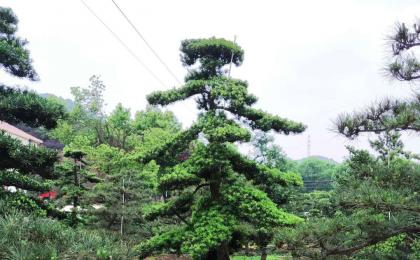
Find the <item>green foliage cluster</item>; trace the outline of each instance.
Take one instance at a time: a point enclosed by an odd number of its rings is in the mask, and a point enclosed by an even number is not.
[[[391,76],[396,79],[403,81],[409,81],[413,80],[420,79],[420,64],[412,49],[420,44],[420,26],[418,22],[413,24],[413,28],[409,28],[403,23],[397,23],[394,34],[389,37],[391,43],[393,56],[393,60],[388,66],[388,70]]]
[[[31,62],[29,51],[25,47],[27,41],[18,37],[14,34],[17,32],[18,19],[17,16],[13,13],[12,9],[8,8],[0,7],[0,68],[4,69],[7,72],[18,77],[26,77],[32,80],[37,80],[37,75],[35,71],[32,66],[32,60]]]
[[[0,133],[0,148],[1,146],[0,155],[0,169],[4,170],[9,169],[15,169],[24,174],[37,174],[43,177],[53,177],[53,166],[57,159],[57,152],[43,147],[27,146],[22,145],[20,141],[11,137],[4,133]]]
[[[60,121],[57,127],[51,133],[67,146],[63,150],[70,152],[79,151],[84,153],[84,158],[80,161],[85,166],[77,169],[78,185],[74,184],[74,161],[62,162],[56,169],[61,175],[60,181],[56,183],[59,191],[59,199],[55,202],[62,207],[72,201],[76,194],[81,208],[78,212],[78,219],[82,221],[84,225],[94,229],[104,230],[119,234],[124,241],[134,240],[138,241],[146,236],[150,236],[150,230],[159,225],[154,222],[145,220],[139,213],[145,205],[164,196],[164,191],[159,190],[157,183],[159,166],[153,161],[145,163],[139,163],[139,157],[162,146],[166,140],[171,140],[182,128],[172,112],[163,112],[156,107],[149,106],[145,110],[136,112],[133,119],[130,110],[118,104],[110,114],[105,113],[103,98],[103,93],[106,87],[99,77],[93,76],[90,80],[90,85],[86,88],[76,87],[71,90],[74,96],[74,108],[68,113],[68,117]]]
[[[414,97],[407,100],[403,100],[385,99],[361,111],[350,114],[348,113],[341,114],[338,118],[336,123],[338,132],[350,138],[356,138],[360,133],[369,132],[378,133],[391,130],[401,131],[405,130],[420,131],[420,95],[416,94]]]
[[[193,79],[208,79],[214,76],[222,73],[223,66],[231,62],[238,66],[242,64],[244,52],[237,44],[227,40],[215,37],[207,39],[189,39],[182,41],[180,50],[181,52],[181,60],[184,66],[192,66],[198,61],[200,64],[200,68],[195,70],[191,70],[189,74],[186,78],[186,82]]]
[[[287,213],[277,207],[275,203],[270,200],[266,193],[259,189],[254,187],[243,180],[236,180],[224,189],[226,202],[232,209],[237,211],[241,218],[253,224],[257,230],[262,229],[266,232],[275,227],[280,226],[294,225],[301,222],[302,219],[292,214]]]
[[[25,90],[19,90],[0,85],[0,120],[12,123],[18,123],[22,122],[33,127],[38,127],[43,126],[47,128],[51,128],[55,127],[57,123],[57,119],[63,118],[65,114],[64,108],[62,104],[41,97],[33,92]]]
[[[308,157],[297,162],[295,168],[296,166],[296,171],[300,173],[305,184],[305,191],[310,192],[316,190],[331,190],[333,185],[334,176],[339,169],[339,166],[333,161],[329,161],[317,158],[318,157]]]
[[[308,203],[297,203],[293,205],[297,211],[300,205],[311,214],[306,222],[297,228],[284,230],[277,235],[278,246],[281,247],[287,244],[287,248],[293,251],[293,255],[306,256],[317,259],[334,259],[340,255],[348,256],[357,259],[382,259],[386,258],[399,259],[410,259],[417,253],[416,244],[420,230],[419,221],[419,199],[420,165],[412,159],[411,154],[404,151],[399,134],[395,132],[386,132],[377,140],[371,142],[372,147],[377,150],[379,156],[374,156],[366,151],[349,148],[351,156],[339,170],[336,174],[336,188],[328,193],[309,193],[315,201],[316,205]]]
[[[133,257],[133,252],[130,251],[129,245],[123,244],[112,234],[90,230],[78,229],[70,228],[59,221],[48,218],[25,214],[21,212],[12,212],[0,218],[0,259],[23,259],[27,260],[34,259],[126,259]]]
[[[14,193],[2,191],[0,192],[1,198],[0,205],[1,213],[0,217],[4,217],[5,214],[12,212],[17,209],[23,212],[39,216],[47,216],[47,211],[43,208],[41,206],[35,199],[29,197],[24,194],[20,193]]]
[[[286,203],[284,207],[289,211],[309,221],[315,218],[319,218],[332,217],[337,210],[337,206],[335,194],[333,190],[330,191],[316,190],[309,192],[304,192],[300,190],[289,193]]]

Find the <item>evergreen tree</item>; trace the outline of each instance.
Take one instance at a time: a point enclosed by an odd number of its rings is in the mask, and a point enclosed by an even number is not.
[[[414,94],[412,98],[406,100],[387,98],[367,108],[362,111],[351,114],[347,113],[341,114],[338,118],[336,124],[338,132],[349,138],[355,138],[361,133],[369,132],[376,133],[391,131],[411,131],[416,132],[420,131],[420,93],[414,89]],[[420,45],[420,27],[419,23],[415,23],[411,31],[403,22],[402,24],[396,24],[396,29],[393,35],[389,39],[393,60],[387,65],[387,70],[392,79],[410,82],[416,86],[420,78],[420,63],[416,55],[416,50]]]
[[[27,78],[31,80],[35,80],[38,78],[37,74],[32,66],[32,61],[30,58],[29,51],[25,47],[27,41],[16,36],[18,20],[17,16],[13,13],[12,9],[8,8],[0,7],[0,67],[12,75],[23,78]]]
[[[316,259],[335,259],[346,256],[352,259],[418,259],[420,244],[420,210],[419,206],[420,196],[420,166],[416,160],[417,155],[405,151],[399,135],[401,131],[419,132],[420,107],[419,94],[411,100],[386,100],[361,112],[339,116],[336,124],[338,132],[352,139],[364,132],[372,132],[377,134],[378,138],[370,143],[379,156],[374,156],[363,150],[359,150],[349,147],[350,157],[337,173],[337,184],[330,201],[334,208],[333,212],[329,211],[329,218],[312,219],[294,230],[286,230],[280,233],[278,238],[279,244],[286,243],[295,255],[304,255]],[[413,53],[407,56],[405,52],[419,45],[419,28],[416,24],[412,33],[402,24],[397,26],[397,31],[391,39],[394,60],[389,66],[390,75],[399,80],[416,83],[419,78],[419,64]]]
[[[70,223],[72,226],[76,226],[79,222],[84,221],[80,215],[81,209],[87,207],[87,184],[99,182],[101,180],[93,173],[89,172],[86,168],[87,163],[84,158],[86,153],[80,150],[68,148],[67,146],[63,155],[68,159],[56,166],[56,172],[60,172],[60,178],[57,182],[60,190],[59,198],[67,205],[70,203],[72,205]]]
[[[317,218],[316,214],[306,222],[295,229],[289,229],[281,231],[277,238],[279,245],[286,244],[295,256],[305,256],[314,259],[336,259],[340,257],[352,259],[414,259],[411,255],[418,253],[420,228],[419,217],[420,168],[419,164],[406,158],[407,153],[403,151],[400,141],[395,137],[381,138],[372,145],[381,156],[375,157],[363,150],[350,149],[351,156],[337,175],[337,186],[332,192],[330,199],[319,201],[317,206],[311,209],[324,209],[323,214]]]
[[[298,162],[296,167],[298,172],[300,173],[305,184],[305,192],[311,192],[315,190],[331,190],[332,188],[333,176],[337,168],[337,164],[333,161],[329,161],[317,158],[318,157],[308,157],[303,159]]]
[[[150,202],[154,194],[153,186],[149,185],[144,174],[148,170],[157,171],[151,166],[144,166],[137,163],[132,154],[108,145],[103,144],[99,146],[91,149],[88,155],[91,169],[99,174],[104,180],[98,183],[90,190],[88,195],[91,205],[97,204],[99,208],[92,210],[90,223],[95,227],[120,233],[121,237],[125,240],[135,237],[145,237],[141,225],[145,223],[138,213],[139,209],[147,202]],[[154,164],[154,168],[158,167]]]
[[[41,208],[48,209],[48,214],[60,215],[35,197],[35,192],[48,191],[52,183],[45,180],[54,178],[53,166],[57,159],[57,152],[45,148],[25,145],[5,133],[0,133],[0,187],[11,186],[28,191],[27,193],[20,192],[12,193],[0,189],[0,199],[6,210],[15,207],[27,210],[35,210],[40,214],[47,213]],[[57,103],[48,101],[32,92],[20,90],[0,85],[0,120],[12,123],[23,123],[29,126],[50,128],[55,127],[58,118],[64,117],[64,107]],[[32,66],[28,51],[25,47],[26,41],[16,36],[18,19],[10,8],[0,7],[0,67],[13,76],[37,80],[37,75]]]
[[[305,125],[272,115],[251,106],[258,100],[254,95],[248,94],[248,85],[246,81],[231,78],[227,76],[226,65],[233,63],[238,66],[243,62],[243,50],[236,44],[225,39],[212,38],[184,40],[181,45],[181,61],[189,70],[185,85],[176,89],[155,92],[146,97],[151,105],[166,105],[195,96],[198,108],[201,112],[197,121],[189,128],[143,158],[146,161],[153,158],[162,166],[158,182],[159,189],[167,194],[165,201],[151,206],[145,216],[151,219],[161,216],[177,217],[183,223],[166,232],[157,235],[139,246],[140,256],[146,256],[159,251],[170,250],[189,255],[196,259],[202,258],[211,259],[229,259],[230,250],[229,245],[235,244],[234,234],[239,233],[241,224],[250,224],[261,234],[269,234],[274,228],[299,223],[301,219],[280,209],[269,198],[266,193],[258,189],[256,185],[269,182],[286,185],[301,184],[301,179],[297,174],[285,173],[257,163],[240,154],[235,147],[234,143],[250,141],[250,130],[273,131],[286,134],[303,132]],[[187,150],[188,156],[179,156]]]

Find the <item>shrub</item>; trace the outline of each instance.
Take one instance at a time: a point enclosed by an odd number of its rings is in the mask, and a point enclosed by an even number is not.
[[[122,243],[118,238],[107,233],[88,230],[81,228],[73,229],[56,220],[44,217],[40,217],[32,215],[26,215],[18,211],[14,211],[0,217],[0,255],[0,259],[112,259],[127,259],[132,256],[130,251],[126,245]]]

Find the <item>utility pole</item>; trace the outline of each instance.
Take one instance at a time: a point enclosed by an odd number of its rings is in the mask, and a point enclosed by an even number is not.
[[[231,54],[231,58],[229,68],[228,76],[230,77],[231,71],[233,60],[233,55],[234,55],[232,50]],[[236,43],[236,39],[237,37],[235,34],[234,39],[234,43]]]
[[[122,207],[121,218],[120,233],[122,237],[123,233],[123,229],[124,217],[124,211],[125,207],[124,209],[125,203],[125,183],[124,183],[125,181],[123,177],[122,182],[122,190],[123,188],[122,195]]]
[[[78,199],[78,195],[73,195],[73,199],[72,218],[72,224],[75,225],[77,224],[77,215]],[[78,171],[78,161],[76,157],[74,157],[73,173],[74,183],[73,183],[75,187],[79,188]]]

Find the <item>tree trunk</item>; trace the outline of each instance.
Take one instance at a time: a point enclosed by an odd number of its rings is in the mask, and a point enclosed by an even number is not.
[[[210,250],[206,255],[204,258],[204,260],[213,260],[217,259],[217,254],[216,250]]]
[[[215,182],[211,183],[210,184],[210,189],[211,197],[212,201],[218,201],[220,198],[220,184],[218,183],[213,183]]]
[[[267,258],[267,251],[265,245],[263,248],[262,246],[261,253],[261,260],[266,260]]]
[[[223,242],[219,247],[208,252],[204,259],[207,260],[228,260],[230,259],[228,249],[227,243],[225,242]]]
[[[222,242],[222,243],[217,249],[217,260],[229,260],[229,252],[227,242]]]
[[[79,203],[78,202],[78,196],[74,194],[73,199],[72,217],[72,225],[75,226],[77,225],[77,208]],[[73,174],[74,182],[74,186],[78,188],[79,187],[78,183],[79,184],[77,168],[77,161],[78,160],[74,159]]]
[[[123,235],[123,231],[124,217],[125,201],[125,181],[123,177],[122,182],[122,206],[121,215],[120,228],[120,232],[122,238]]]
[[[215,250],[211,250],[206,256],[206,260],[229,260],[229,252],[228,245],[226,241],[223,241]],[[220,182],[212,182],[210,184],[211,200],[216,201],[220,200]]]

